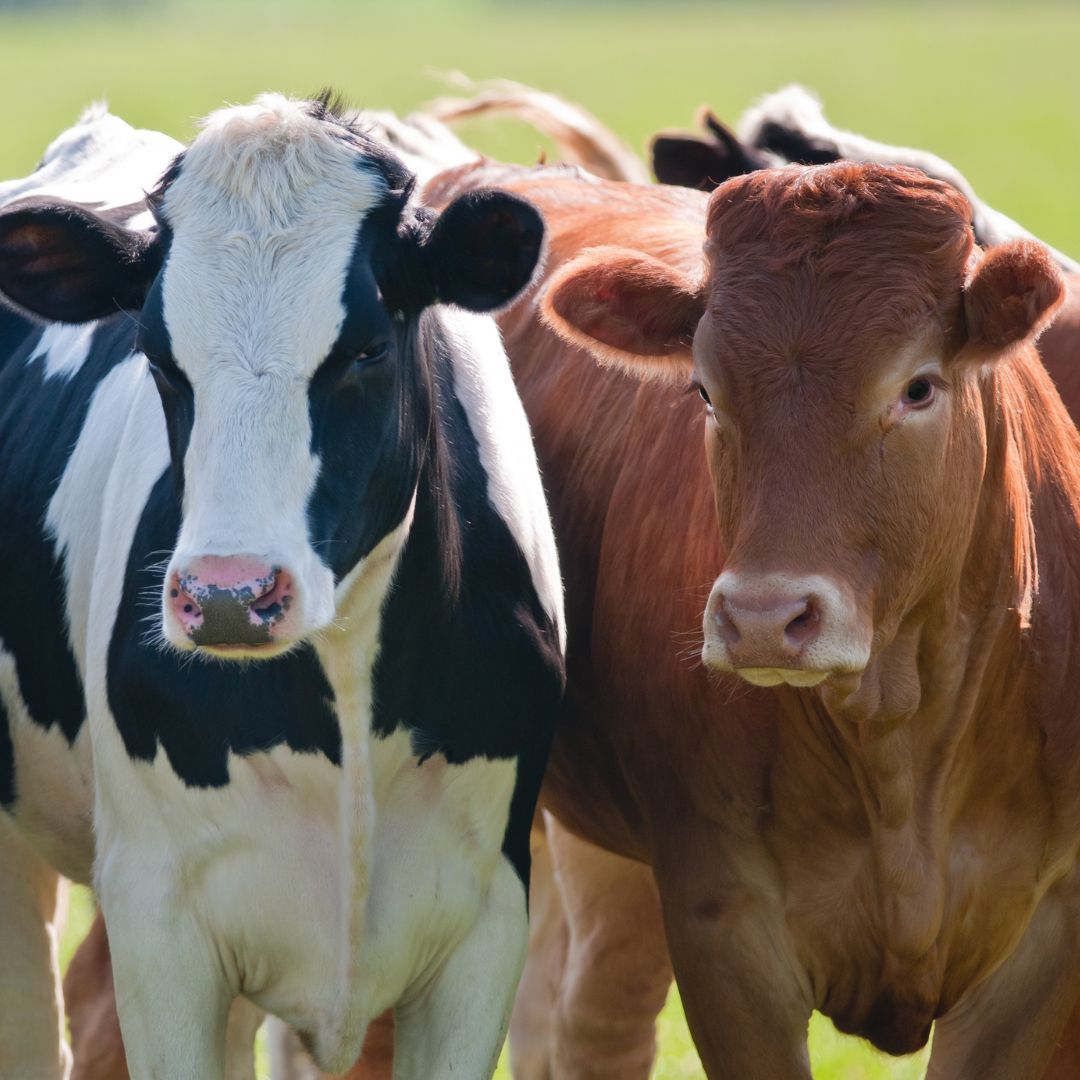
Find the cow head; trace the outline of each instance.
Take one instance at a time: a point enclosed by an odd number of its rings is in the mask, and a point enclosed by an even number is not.
[[[973,247],[969,204],[955,189],[910,169],[839,164],[769,170],[729,181],[710,198],[704,282],[697,283],[638,253],[608,249],[584,254],[555,275],[544,298],[546,318],[563,336],[634,372],[695,383],[708,414],[706,440],[725,558],[704,612],[704,663],[761,685],[856,685],[867,667],[936,596],[956,596],[978,530],[987,530],[987,504],[1009,498],[986,481],[995,423],[1000,427],[1001,381],[1063,297],[1061,278],[1045,250],[1031,241],[1009,243],[984,255]]]
[[[413,177],[395,157],[325,105],[266,95],[252,105],[214,113],[150,198],[160,226],[151,234],[133,232],[85,208],[43,200],[14,204],[0,213],[0,290],[20,308],[47,319],[81,323],[124,309],[135,313],[136,348],[144,353],[161,398],[181,504],[181,527],[164,582],[164,635],[176,648],[245,657],[275,655],[334,621],[336,586],[407,518],[432,428],[432,374],[426,363],[421,312],[440,300],[483,312],[504,304],[529,281],[538,257],[543,225],[531,206],[509,195],[483,191],[465,195],[437,215],[410,202]]]

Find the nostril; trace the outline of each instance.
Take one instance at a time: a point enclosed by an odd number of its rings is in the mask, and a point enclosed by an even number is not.
[[[803,603],[803,610],[788,622],[784,630],[785,639],[791,644],[798,647],[804,647],[816,637],[820,627],[820,613],[818,608],[811,598],[807,598]]]
[[[202,609],[184,580],[181,576],[177,575],[170,586],[169,593],[171,604],[173,610],[187,630],[193,629],[202,619]]]
[[[740,641],[741,635],[735,621],[727,609],[726,597],[720,596],[713,610],[713,618],[718,634],[727,645],[731,646],[735,645]]]
[[[272,624],[278,622],[289,608],[295,591],[291,576],[279,568],[274,568],[272,580],[268,580],[269,587],[250,604],[250,611],[264,624]]]

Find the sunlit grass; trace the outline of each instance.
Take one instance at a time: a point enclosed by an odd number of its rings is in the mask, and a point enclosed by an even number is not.
[[[195,118],[227,101],[245,101],[267,87],[305,95],[330,83],[361,104],[407,110],[441,91],[428,71],[461,70],[477,78],[503,76],[551,89],[586,104],[639,149],[658,128],[689,124],[694,109],[706,102],[731,121],[757,96],[794,80],[820,91],[833,121],[884,140],[932,149],[964,169],[983,197],[1063,249],[1080,251],[1075,170],[1080,159],[1080,79],[1076,77],[1080,5],[1069,3],[730,3],[576,3],[439,0],[377,4],[360,0],[190,0],[57,10],[45,19],[0,13],[0,99],[6,103],[0,138],[0,176],[20,175],[32,168],[46,142],[94,98],[108,97],[116,111],[139,126],[159,127],[183,139],[191,135]],[[532,158],[540,141],[526,128],[473,124],[466,132],[496,154]]]

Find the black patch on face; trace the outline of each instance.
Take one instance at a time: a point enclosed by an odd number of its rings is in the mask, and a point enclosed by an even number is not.
[[[47,510],[83,426],[94,391],[111,369],[133,352],[133,325],[127,317],[115,317],[96,327],[87,358],[77,373],[45,379],[46,358],[26,363],[43,334],[42,328],[0,307],[0,506],[4,524],[0,531],[0,566],[4,566],[4,586],[0,591],[0,640],[14,657],[20,690],[32,720],[47,730],[56,725],[70,743],[77,737],[85,714],[84,694],[66,631],[66,589],[63,559],[56,551],[45,522]],[[0,775],[4,774],[5,753],[10,760],[10,735],[6,722],[1,724]],[[9,781],[0,783],[13,798],[15,780],[9,763]]]
[[[155,485],[141,518],[128,560],[122,595],[108,653],[108,701],[128,754],[134,758],[150,762],[161,745],[174,771],[187,786],[206,788],[228,784],[228,753],[252,754],[284,744],[296,752],[321,753],[334,764],[340,764],[340,734],[333,705],[333,692],[312,649],[305,645],[277,659],[249,663],[223,662],[189,657],[157,645],[162,607],[156,589],[150,601],[139,600],[148,588],[161,583],[161,552],[172,550],[180,527],[180,511],[167,473]]]
[[[184,483],[184,460],[192,431],[195,405],[192,385],[173,357],[170,339],[164,319],[162,292],[163,273],[154,282],[139,317],[138,347],[146,356],[160,399],[166,422],[175,493],[178,500],[182,498]],[[167,226],[163,226],[162,235],[166,263],[172,235]]]
[[[392,319],[385,308],[372,265],[374,248],[393,227],[393,220],[374,215],[361,226],[341,298],[346,314],[337,342],[309,384],[309,409],[312,434],[311,451],[320,461],[318,480],[308,506],[309,535],[314,549],[339,580],[404,518],[414,489],[431,424],[431,394],[426,366],[418,358],[415,320]]]
[[[554,715],[565,677],[555,628],[535,592],[528,563],[506,525],[487,499],[488,482],[469,423],[452,389],[450,358],[446,344],[436,338],[428,362],[434,397],[433,440],[421,474],[414,521],[383,611],[379,653],[374,671],[375,733],[385,736],[405,727],[420,758],[440,752],[455,765],[477,758],[518,759],[517,776],[503,850],[527,886],[529,861],[528,837],[553,730]],[[450,513],[458,523],[457,589],[450,593],[445,586],[445,520]]]

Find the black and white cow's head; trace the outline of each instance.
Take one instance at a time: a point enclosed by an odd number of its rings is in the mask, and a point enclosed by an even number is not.
[[[506,193],[472,192],[437,215],[410,202],[413,177],[392,154],[321,102],[301,102],[266,94],[250,106],[225,109],[211,115],[151,198],[160,225],[152,234],[133,232],[83,207],[37,199],[13,204],[0,213],[0,291],[17,306],[44,319],[83,323],[125,309],[137,314],[137,348],[146,354],[164,406],[174,470],[181,493],[182,524],[164,582],[163,619],[165,638],[178,648],[245,657],[275,655],[334,621],[336,586],[407,518],[431,431],[432,387],[417,319],[425,306],[446,301],[480,313],[504,305],[529,282],[539,256],[544,226],[532,206]]]

